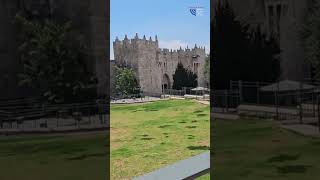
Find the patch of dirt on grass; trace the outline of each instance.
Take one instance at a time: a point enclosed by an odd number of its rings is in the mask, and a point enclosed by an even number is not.
[[[129,130],[118,128],[112,128],[110,132],[110,142],[112,142],[112,149],[116,149],[120,147],[123,143],[123,141],[127,139],[128,137],[129,139],[130,132],[127,131]]]

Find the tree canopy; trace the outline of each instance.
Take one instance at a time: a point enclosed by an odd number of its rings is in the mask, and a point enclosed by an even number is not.
[[[122,96],[136,95],[139,93],[140,93],[138,85],[135,75],[134,71],[131,69],[127,67],[116,67],[116,89],[118,93]],[[138,90],[139,92],[137,92]]]
[[[57,103],[89,98],[95,96],[95,90],[97,82],[96,76],[88,68],[85,61],[85,46],[81,35],[76,36],[73,32],[71,39],[70,35],[72,30],[71,22],[57,23],[49,19],[42,21],[28,20],[22,16],[17,15],[15,20],[17,25],[19,25],[22,32],[20,39],[19,53],[23,64],[23,73],[19,74],[20,81],[19,86],[27,86],[35,89],[40,90],[41,96],[50,102]]]
[[[184,68],[182,63],[178,63],[175,73],[173,76],[173,89],[180,90],[184,87],[196,87],[197,85],[197,75],[195,74],[191,71]]]

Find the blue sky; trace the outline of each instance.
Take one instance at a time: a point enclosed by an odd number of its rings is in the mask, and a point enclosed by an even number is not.
[[[192,48],[196,44],[199,46],[205,46],[208,54],[210,47],[210,0],[111,0],[110,28],[110,39],[111,59],[113,59],[113,50],[112,43],[115,39],[117,35],[121,41],[127,33],[129,39],[133,38],[137,32],[140,38],[142,38],[144,34],[149,39],[150,35],[154,41],[155,35],[158,35],[159,44],[160,48],[178,49],[181,45],[184,49],[187,45]],[[190,13],[190,7],[203,7],[203,13],[199,16],[195,16]]]

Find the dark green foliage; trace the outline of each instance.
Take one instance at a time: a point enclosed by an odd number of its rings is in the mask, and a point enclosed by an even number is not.
[[[173,89],[180,90],[184,87],[197,87],[197,75],[193,73],[194,72],[188,70],[183,67],[182,63],[178,63],[175,73],[173,76]]]
[[[61,23],[57,23],[49,19],[42,21],[28,20],[22,16],[16,15],[16,22],[19,27],[20,25],[22,37],[20,37],[21,43],[19,47],[20,55],[23,66],[23,73],[19,74],[20,80],[19,85],[31,87],[40,91],[41,96],[45,98],[47,101],[55,103],[68,102],[83,99],[93,98],[95,95],[97,80],[94,74],[90,72],[85,61],[85,46],[81,35],[76,36],[73,31],[71,36],[72,29],[71,22]]]
[[[280,72],[280,63],[277,55],[281,52],[274,37],[268,38],[260,31],[259,27],[254,29],[245,24],[240,23],[236,18],[236,17],[228,2],[223,3],[217,3],[215,10],[215,16],[212,25],[212,47],[213,51],[212,54],[211,76],[212,84],[214,89],[228,89],[230,80],[257,81],[266,81],[268,82],[277,80]]]
[[[116,67],[116,89],[119,94],[119,95],[123,96],[136,95],[140,93],[140,89],[139,89],[137,81],[135,75],[134,71],[132,69],[125,67]]]

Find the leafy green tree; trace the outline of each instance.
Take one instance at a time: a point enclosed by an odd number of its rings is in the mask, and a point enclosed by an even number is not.
[[[116,67],[116,89],[119,94],[120,92],[120,95],[125,96],[137,94],[139,93],[139,89],[137,81],[135,75],[134,71],[132,69],[125,67]]]
[[[219,1],[216,5],[214,13],[215,14],[212,25],[212,43],[213,55],[211,67],[212,83],[211,88],[218,89],[228,89],[230,80],[257,81],[268,81],[268,82],[277,80],[280,73],[280,65],[278,56],[280,52],[280,49],[276,40],[272,36],[267,38],[261,31],[259,27],[253,28],[243,22],[238,21],[228,1],[223,2]]]
[[[20,80],[19,85],[33,88],[39,90],[41,94],[47,101],[55,103],[68,102],[81,99],[95,97],[95,90],[97,82],[95,75],[89,71],[85,61],[85,46],[80,35],[76,37],[73,33],[72,39],[70,36],[72,29],[70,22],[60,24],[48,19],[42,22],[29,20],[17,14],[16,19],[17,26],[20,26],[22,36],[20,38],[21,42],[19,49],[21,60],[23,64],[23,73],[19,74]]]
[[[310,4],[309,10],[307,16],[301,35],[304,49],[306,53],[306,60],[310,63],[311,63],[313,70],[312,75],[313,73],[314,78],[319,79],[320,77],[320,24],[320,2],[316,0],[312,0]]]
[[[194,72],[188,70],[184,68],[182,63],[178,63],[175,73],[173,76],[173,89],[180,90],[184,87],[196,87],[197,85],[197,75],[193,73]]]

